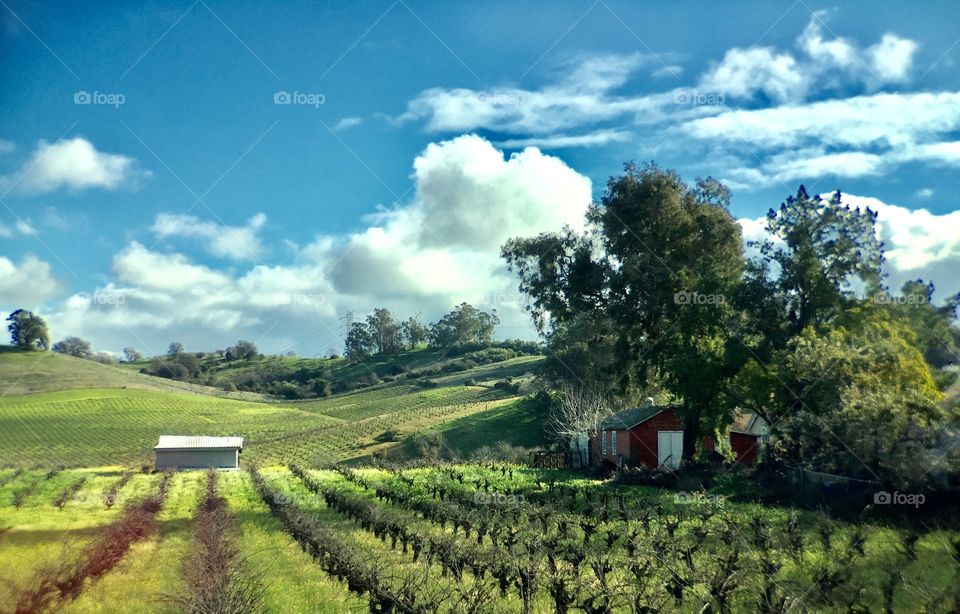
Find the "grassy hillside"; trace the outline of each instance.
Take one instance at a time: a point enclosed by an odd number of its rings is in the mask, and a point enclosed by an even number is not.
[[[264,464],[296,462],[311,466],[334,461],[363,459],[402,445],[411,437],[449,427],[458,449],[467,454],[481,445],[505,440],[543,443],[540,428],[526,434],[529,417],[523,418],[517,402],[542,357],[521,356],[487,364],[460,363],[428,349],[361,364],[342,360],[275,357],[219,363],[216,357],[207,358],[209,372],[241,377],[248,371],[261,372],[273,365],[288,365],[290,370],[315,369],[321,362],[326,375],[349,380],[370,369],[416,375],[412,377],[386,376],[356,390],[321,398],[287,402],[253,393],[226,394],[219,389],[143,375],[133,366],[112,366],[49,352],[0,351],[0,466],[30,467],[38,463],[44,467],[118,465],[137,466],[154,462],[152,448],[161,434],[230,435],[245,437],[244,461]],[[491,411],[490,421],[477,417]],[[494,385],[509,379],[511,387]]]
[[[67,390],[86,389],[122,388],[208,395],[255,400],[263,399],[261,395],[248,393],[228,394],[221,390],[204,386],[154,377],[139,373],[137,369],[104,364],[52,352],[24,352],[8,346],[0,346],[0,397],[15,396]]]
[[[120,464],[137,466],[153,462],[152,448],[160,434],[232,435],[245,437],[244,461],[265,464],[298,462],[311,465],[367,456],[398,444],[398,439],[466,417],[500,408],[515,398],[489,388],[456,386],[425,390],[409,386],[398,386],[291,405],[269,404],[163,392],[114,389],[66,391],[0,399],[0,466],[28,467],[38,464],[48,467]],[[381,436],[389,430],[398,436],[384,441]]]

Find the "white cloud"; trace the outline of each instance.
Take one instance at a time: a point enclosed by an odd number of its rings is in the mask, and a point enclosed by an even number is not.
[[[935,192],[932,188],[920,188],[915,194],[916,198],[925,199],[929,198],[933,196]]]
[[[8,140],[0,139],[0,154],[4,154],[9,153],[15,151],[16,147],[14,143]]]
[[[330,274],[338,289],[351,294],[376,294],[378,290],[393,294],[442,296],[452,301],[464,293],[475,295],[504,288],[503,265],[499,258],[499,247],[510,237],[561,229],[564,225],[579,226],[591,198],[591,182],[559,160],[531,147],[504,160],[503,153],[478,136],[470,135],[428,146],[414,163],[417,188],[415,201],[407,207],[381,213],[371,228],[351,236],[344,248],[327,243],[334,263]]]
[[[28,236],[33,236],[39,233],[38,232],[35,227],[31,224],[29,220],[17,219],[12,226],[7,226],[0,222],[0,237],[5,238],[12,238],[17,235]]]
[[[258,213],[250,218],[245,226],[228,226],[209,221],[203,221],[193,215],[161,213],[156,218],[152,230],[158,238],[191,238],[202,239],[204,247],[211,253],[219,257],[224,257],[236,260],[253,260],[261,254],[264,249],[257,234],[267,221],[266,214]]]
[[[630,131],[623,130],[599,130],[591,133],[576,135],[554,135],[543,137],[533,137],[510,139],[496,142],[495,145],[506,149],[517,149],[527,147],[541,147],[551,149],[555,149],[575,147],[591,147],[607,145],[611,143],[628,141],[633,135]]]
[[[47,193],[63,188],[78,190],[97,188],[112,190],[131,184],[143,177],[148,176],[149,172],[139,170],[134,159],[122,155],[100,152],[87,140],[80,136],[51,144],[43,140],[39,142],[30,159],[26,161],[18,172],[0,177],[0,184],[5,190],[14,188],[23,193]]]
[[[901,164],[917,161],[936,166],[960,166],[960,141],[943,141],[960,129],[960,92],[879,94],[754,110],[727,110],[715,116],[689,120],[675,128],[680,135],[697,139],[739,157],[739,161],[725,171],[730,178],[746,187],[757,187],[794,179],[816,179],[824,176],[857,177],[884,173]]]
[[[344,117],[335,124],[333,128],[334,131],[340,131],[352,128],[361,125],[363,121],[361,117]]]
[[[798,65],[796,60],[790,54],[776,53],[772,48],[757,48],[743,49],[735,48],[729,50],[721,61],[700,80],[700,88],[712,93],[718,93],[726,96],[749,99],[757,92],[762,92],[772,99],[781,102],[803,98],[808,85],[808,76]]]
[[[902,38],[894,34],[887,34],[883,36],[881,41],[867,50],[867,56],[880,81],[894,83],[907,80],[913,64],[913,58],[918,46],[914,41]]]
[[[840,87],[846,84],[858,84],[871,90],[887,84],[901,83],[908,80],[918,46],[914,41],[889,33],[885,34],[879,42],[863,50],[847,39],[831,34],[832,38],[824,36],[826,11],[812,13],[810,21],[795,43],[802,55],[797,55],[789,51],[778,51],[770,47],[733,48],[727,51],[723,59],[701,77],[700,88],[730,97],[749,100],[760,92],[777,103],[800,102],[811,92]]]
[[[507,86],[483,90],[431,88],[422,92],[407,104],[406,112],[397,118],[399,122],[424,120],[429,132],[466,132],[483,128],[510,134],[537,136],[541,138],[556,136],[566,130],[616,119],[634,120],[639,114],[645,122],[665,117],[665,110],[676,105],[673,92],[647,96],[619,96],[614,93],[642,68],[651,63],[651,58],[638,54],[626,55],[607,55],[588,57],[565,67],[565,76],[555,83],[536,90]]]
[[[868,207],[879,214],[877,219],[880,229],[880,237],[886,245],[886,257],[891,271],[915,276],[924,275],[924,271],[946,268],[954,274],[945,277],[932,277],[937,282],[949,282],[956,286],[960,284],[955,272],[960,270],[960,210],[940,215],[934,214],[926,209],[913,210],[900,206],[886,203],[876,198],[843,194],[842,203],[863,209]]]
[[[190,260],[185,254],[157,252],[134,240],[113,258],[113,280],[90,292],[73,295],[48,316],[55,330],[91,339],[97,348],[116,349],[132,344],[148,352],[161,352],[171,340],[179,339],[192,349],[213,349],[245,337],[261,344],[265,351],[296,350],[304,355],[342,346],[340,317],[349,310],[360,316],[376,306],[386,306],[402,317],[422,312],[424,320],[432,322],[464,299],[483,309],[498,308],[502,320],[500,336],[530,336],[533,332],[516,291],[516,277],[508,272],[498,254],[501,243],[512,236],[529,236],[581,223],[591,199],[591,182],[558,159],[531,148],[509,157],[478,136],[465,136],[428,146],[414,161],[416,196],[405,206],[371,215],[367,229],[347,236],[321,236],[305,247],[295,247],[293,261],[275,266],[255,266],[243,272],[222,271]],[[184,219],[160,220],[182,230]]]
[[[185,256],[178,254],[163,254],[151,251],[135,240],[113,258],[113,268],[118,277],[122,281],[154,290],[161,290],[189,292],[192,288],[201,293],[222,290],[230,285],[230,278],[225,274],[217,272],[204,266],[192,264]]]
[[[8,258],[0,256],[0,305],[7,311],[19,308],[33,309],[58,295],[62,290],[62,285],[53,275],[49,264],[31,255],[26,255],[17,263]]]

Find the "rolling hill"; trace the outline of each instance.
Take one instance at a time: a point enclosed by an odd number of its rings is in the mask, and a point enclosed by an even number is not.
[[[422,351],[399,358],[420,368],[437,368],[439,375],[430,380],[398,379],[323,398],[289,401],[249,392],[226,393],[222,389],[148,376],[127,367],[105,365],[59,354],[6,351],[0,353],[0,466],[23,467],[74,467],[112,465],[136,467],[153,463],[152,448],[160,434],[233,435],[245,437],[244,461],[265,465],[295,462],[311,465],[347,460],[360,460],[391,449],[409,450],[409,439],[423,432],[443,432],[451,448],[465,454],[487,443],[505,442],[528,445],[544,444],[543,430],[528,430],[534,408],[516,390],[493,385],[509,377],[517,385],[529,379],[541,357],[520,357],[447,374]],[[344,371],[357,366],[344,364]]]

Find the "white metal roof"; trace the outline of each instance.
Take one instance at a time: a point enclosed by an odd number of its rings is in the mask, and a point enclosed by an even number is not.
[[[243,448],[243,437],[237,437],[192,436],[182,436],[160,435],[158,444],[154,449],[208,449]]]

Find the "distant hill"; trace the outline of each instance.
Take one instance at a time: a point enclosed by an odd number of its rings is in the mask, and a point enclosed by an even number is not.
[[[0,397],[16,396],[68,390],[121,388],[214,396],[250,400],[263,400],[263,395],[248,393],[227,393],[222,390],[205,386],[165,379],[142,374],[135,370],[113,365],[108,365],[52,352],[25,352],[3,345],[0,349]]]
[[[167,377],[179,377],[190,382],[220,389],[255,392],[289,400],[317,398],[406,381],[415,383],[436,380],[446,385],[473,380],[477,382],[529,378],[543,359],[538,346],[529,342],[501,342],[489,346],[457,351],[421,348],[388,355],[371,356],[361,360],[342,358],[308,358],[292,356],[261,355],[250,358],[229,359],[218,353],[186,354],[187,363],[175,364],[180,360],[164,356],[119,366],[131,372],[143,370]],[[189,365],[189,374],[183,369],[183,364]]]

